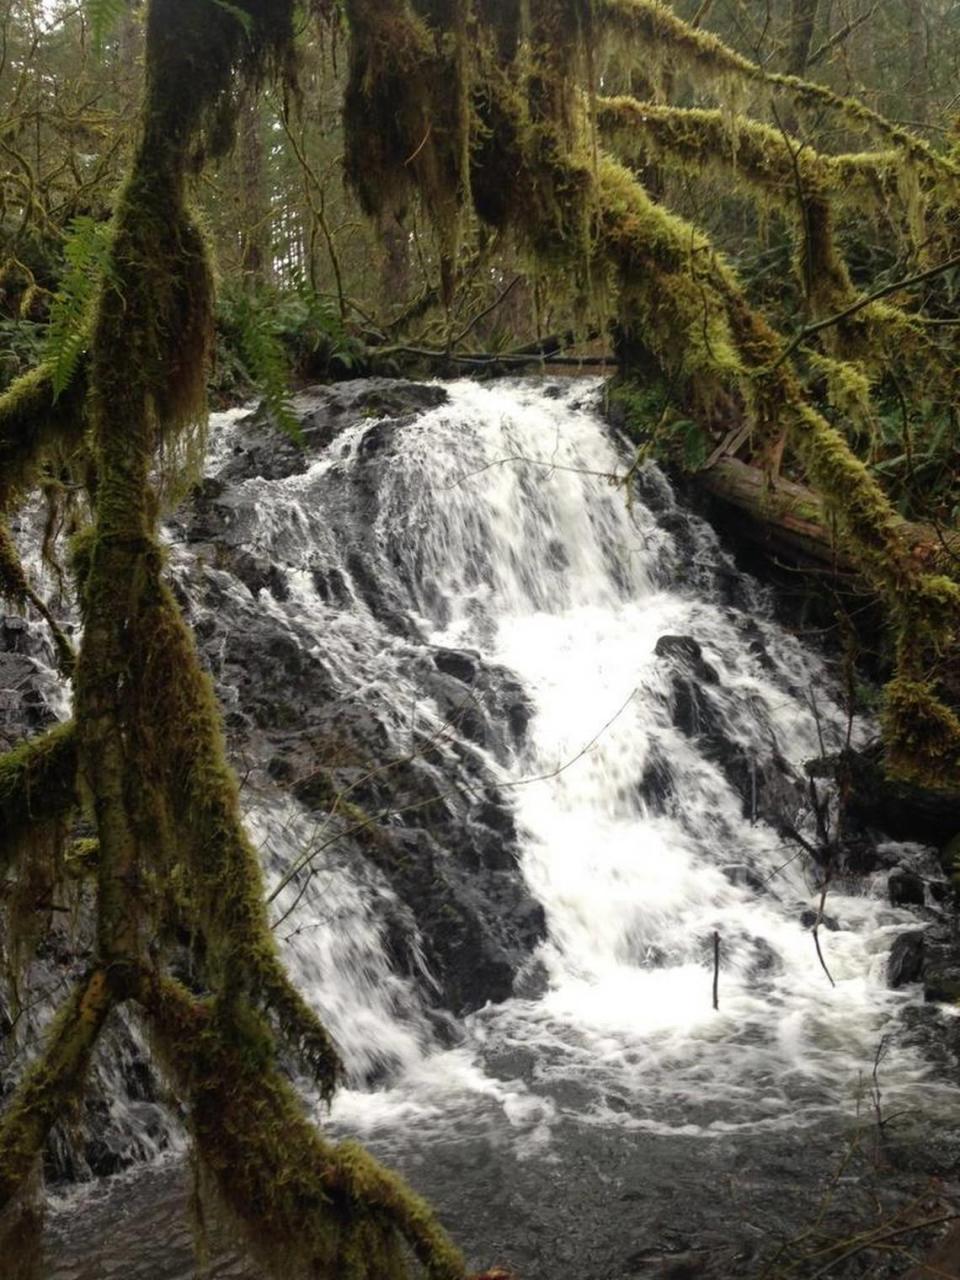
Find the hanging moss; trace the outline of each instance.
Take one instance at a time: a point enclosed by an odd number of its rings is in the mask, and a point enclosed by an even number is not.
[[[872,399],[872,384],[870,375],[863,365],[847,360],[837,360],[818,352],[808,350],[804,353],[814,373],[823,377],[826,387],[826,393],[828,404],[848,421],[863,426],[871,435],[876,429],[876,415]]]
[[[651,201],[627,170],[608,158],[600,159],[597,188],[599,205],[597,249],[614,273],[620,331],[628,337],[635,329],[658,356],[662,366],[694,387],[701,408],[706,410],[723,384],[736,380],[744,370],[727,318],[725,301],[716,289],[713,276],[726,272],[706,238],[673,214]]]
[[[911,167],[902,155],[824,156],[769,126],[738,116],[733,122],[722,111],[671,107],[622,96],[597,100],[597,124],[617,149],[642,149],[648,160],[698,176],[715,175],[727,181],[735,192],[751,194],[761,217],[774,207],[794,220],[795,270],[807,301],[808,318],[821,319],[841,312],[857,299],[857,293],[835,241],[834,209],[854,204],[860,216],[879,216],[887,204],[894,176]],[[919,331],[899,308],[877,302],[860,309],[855,315],[821,333],[827,352],[845,361],[862,360],[879,367],[888,360],[887,339],[896,338],[899,356],[916,353]],[[914,244],[926,239],[928,201],[915,191],[901,218],[917,234]]]
[[[471,62],[467,52],[468,30],[466,0],[446,5],[423,5],[421,14],[406,0],[348,0],[346,11],[353,36],[344,106],[346,121],[371,120],[373,128],[346,127],[344,169],[366,212],[382,216],[401,214],[415,189],[421,192],[430,209],[438,235],[445,302],[451,302],[460,240],[461,217],[469,186]]]
[[[35,483],[43,463],[55,451],[62,453],[78,446],[86,428],[85,396],[86,392],[86,370],[83,364],[70,386],[59,398],[54,395],[52,368],[48,365],[40,365],[15,381],[0,397],[0,512],[8,510],[12,502]]]
[[[0,758],[0,874],[4,882],[1,938],[9,1003],[19,1009],[21,980],[38,942],[49,926],[55,895],[65,878],[64,856],[69,825],[77,806],[77,753],[74,729],[69,723],[24,744]]]
[[[29,844],[39,828],[62,828],[77,805],[77,744],[73,723],[66,723],[0,757],[0,872],[6,872]]]

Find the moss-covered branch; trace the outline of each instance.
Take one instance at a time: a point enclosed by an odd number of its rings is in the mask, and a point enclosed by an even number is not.
[[[618,40],[628,40],[649,51],[655,59],[670,61],[696,73],[698,84],[711,83],[736,107],[744,88],[780,89],[801,106],[836,111],[852,126],[878,134],[894,143],[921,171],[956,179],[960,172],[951,159],[935,151],[919,137],[855,99],[844,97],[821,85],[795,76],[770,72],[733,50],[715,35],[692,27],[659,0],[596,0],[595,21],[598,29],[615,32]]]
[[[9,1204],[29,1174],[54,1122],[82,1093],[92,1051],[114,999],[106,972],[97,969],[72,995],[56,1017],[44,1051],[15,1090],[0,1119],[0,1213]]]
[[[861,210],[897,193],[897,173],[903,157],[895,150],[836,156],[823,154],[763,122],[740,116],[733,117],[719,109],[684,108],[642,101],[628,95],[596,99],[596,118],[599,129],[615,148],[643,146],[656,162],[735,180],[738,189],[745,186],[780,209],[794,208],[798,200],[829,196],[839,204],[852,204]]]
[[[628,95],[596,99],[596,124],[618,151],[640,152],[663,166],[702,176],[719,176],[737,193],[747,192],[763,214],[772,208],[788,214],[794,221],[795,265],[811,319],[819,321],[843,312],[838,328],[824,337],[828,353],[880,368],[894,353],[915,355],[923,340],[907,312],[879,299],[899,291],[903,285],[894,285],[874,298],[860,299],[835,239],[835,210],[856,207],[859,216],[877,214],[896,196],[902,203],[901,221],[905,231],[922,228],[941,211],[931,192],[924,196],[905,168],[902,154],[895,151],[834,156],[822,154],[766,124],[715,110],[680,108],[638,101]],[[828,326],[824,323],[805,327],[804,339]],[[960,180],[950,183],[960,199]],[[899,346],[890,348],[891,337]]]
[[[301,1102],[275,1069],[268,1030],[251,1012],[241,1019],[225,1017],[215,1004],[197,1001],[171,980],[145,982],[141,994],[156,1045],[181,1095],[189,1102],[191,1130],[206,1179],[248,1234],[251,1248],[272,1274],[349,1280],[401,1280],[410,1275],[407,1246],[430,1280],[462,1280],[464,1262],[425,1204],[398,1177],[382,1168],[355,1144],[331,1145],[306,1121]]]

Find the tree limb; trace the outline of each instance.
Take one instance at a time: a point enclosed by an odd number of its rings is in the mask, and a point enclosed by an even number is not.
[[[17,1088],[4,1113],[0,1129],[0,1213],[7,1206],[30,1172],[35,1158],[42,1149],[53,1123],[82,1091],[92,1051],[114,999],[105,969],[96,969],[74,992],[56,1018],[44,1052]]]

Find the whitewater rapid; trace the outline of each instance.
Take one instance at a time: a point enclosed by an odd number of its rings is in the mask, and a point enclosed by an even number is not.
[[[259,606],[310,630],[344,697],[377,708],[399,753],[409,748],[414,726],[443,744],[457,729],[410,675],[413,656],[436,647],[466,650],[517,675],[532,712],[522,748],[477,749],[513,807],[521,844],[520,871],[546,913],[547,937],[528,965],[521,994],[464,1018],[453,1046],[438,1041],[424,995],[431,981],[425,962],[420,983],[393,971],[381,922],[392,891],[375,869],[343,864],[327,819],[317,824],[293,800],[253,801],[248,816],[277,884],[297,859],[309,866],[274,902],[288,963],[340,1043],[353,1084],[334,1103],[333,1123],[366,1134],[501,1124],[527,1146],[547,1146],[552,1122],[564,1110],[586,1122],[701,1135],[803,1124],[827,1113],[854,1115],[866,1102],[878,1052],[887,1102],[936,1107],[947,1097],[925,1060],[898,1035],[898,1014],[917,992],[889,990],[884,976],[891,944],[917,918],[889,904],[883,874],[831,885],[825,905],[834,927],[819,931],[826,972],[802,913],[820,908],[820,874],[809,858],[750,810],[698,738],[678,728],[670,663],[655,651],[660,637],[692,637],[716,677],[697,691],[747,761],[778,760],[797,785],[796,823],[813,839],[802,799],[805,762],[870,730],[849,720],[829,664],[774,622],[763,591],[735,571],[708,526],[679,507],[662,475],[649,465],[632,491],[618,482],[632,459],[599,414],[599,383],[445,383],[448,399],[396,431],[380,469],[369,573],[383,582],[401,629],[378,617],[329,511],[349,506],[378,426],[375,418],[347,429],[300,475],[243,481],[244,544],[283,569],[287,599],[260,592]],[[235,414],[215,422],[214,459],[228,458]],[[317,566],[342,585],[338,602],[318,588]],[[720,938],[719,1010],[712,1001],[714,936]]]

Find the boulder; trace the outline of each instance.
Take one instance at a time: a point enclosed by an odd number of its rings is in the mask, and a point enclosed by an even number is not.
[[[925,901],[924,881],[916,872],[906,868],[899,868],[890,875],[888,881],[888,893],[891,904],[898,907],[913,906],[923,906]]]
[[[908,984],[919,982],[923,978],[925,953],[924,934],[920,931],[910,931],[899,936],[892,947],[887,965],[887,980],[890,987],[896,989]]]

